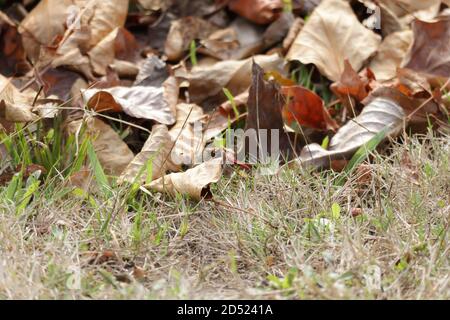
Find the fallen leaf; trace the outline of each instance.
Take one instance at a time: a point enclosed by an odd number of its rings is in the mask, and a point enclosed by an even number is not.
[[[289,134],[285,132],[282,111],[283,107],[287,102],[281,92],[281,87],[273,80],[268,81],[264,80],[264,70],[255,62],[252,69],[252,84],[249,91],[248,108],[248,114],[244,133],[249,134],[248,144],[244,139],[244,149],[240,150],[245,152],[245,154],[249,156],[251,161],[257,161],[264,163],[268,160],[267,156],[274,158],[278,156],[285,157],[292,157],[296,152],[294,143]],[[243,160],[241,155],[237,160]]]
[[[127,87],[115,87],[107,89],[90,89],[86,90],[82,93],[84,101],[88,107],[97,111],[113,111],[118,112],[122,111],[131,116],[137,118],[149,119],[154,120],[162,124],[171,125],[175,123],[176,105],[178,98],[178,87],[175,78],[171,77],[164,82],[162,87],[143,86]]]
[[[396,75],[397,69],[401,64],[406,55],[413,40],[413,33],[409,30],[405,30],[403,31],[399,31],[391,34],[386,37],[381,44],[376,55],[370,64],[370,67],[379,81],[392,80]]]
[[[134,85],[137,86],[151,86],[158,87],[162,85],[166,81],[169,76],[167,65],[155,55],[152,55],[146,59],[139,67],[139,72],[136,78]]]
[[[263,27],[254,24],[242,18],[238,17],[232,22],[228,28],[219,30],[213,33],[207,38],[200,41],[201,46],[198,48],[198,52],[222,60],[238,60],[250,57],[255,54],[260,53],[264,46],[265,41],[264,37],[265,33]]]
[[[147,185],[146,187],[152,190],[173,195],[177,194],[177,193],[190,196],[193,200],[200,200],[203,198],[208,199],[213,198],[210,189],[210,184],[218,182],[222,174],[222,159],[217,158],[205,162],[185,172],[173,173],[160,178]]]
[[[22,35],[23,43],[28,56],[32,61],[36,61],[38,59],[41,45],[46,46],[51,44],[57,36],[63,36],[66,29],[65,26],[66,21],[69,14],[68,10],[69,6],[74,5],[74,1],[70,0],[41,0],[38,4],[26,17],[21,23],[19,27],[19,31]]]
[[[431,20],[436,17],[440,10],[442,0],[423,0],[419,1],[413,0],[380,0],[380,3],[384,5],[392,11],[395,15],[401,19],[402,24],[406,25],[415,19],[425,20],[427,21]]]
[[[69,134],[78,135],[83,125],[86,125],[86,134],[88,134],[92,142],[95,151],[105,173],[115,176],[119,176],[134,158],[134,154],[116,132],[106,123],[96,118],[90,117],[89,118],[73,121],[67,125],[67,130]]]
[[[290,28],[286,36],[283,41],[282,47],[283,47],[284,52],[288,52],[295,40],[297,36],[305,24],[305,21],[301,18],[295,18],[295,19]]]
[[[144,183],[147,178],[147,165],[150,160],[152,171],[151,180],[155,180],[165,175],[169,167],[174,167],[171,163],[170,154],[171,148],[173,144],[168,130],[166,126],[158,124],[152,127],[152,131],[150,136],[142,148],[141,152],[137,154],[127,167],[119,178],[118,183],[122,183],[126,181],[130,183]],[[140,177],[137,176],[141,173]]]
[[[26,59],[26,54],[22,44],[22,40],[17,27],[3,12],[0,12],[0,70],[4,76],[19,76],[25,74],[32,68]]]
[[[354,98],[358,103],[365,99],[368,95],[371,89],[370,84],[374,79],[374,75],[371,71],[366,69],[365,76],[362,76],[355,71],[352,67],[348,60],[345,60],[345,66],[344,71],[341,76],[339,81],[332,84],[331,89],[335,94],[347,108],[349,110],[354,113],[354,105],[353,101],[348,100]]]
[[[311,144],[304,147],[298,159],[291,163],[292,166],[298,166],[329,167],[332,160],[349,159],[362,146],[373,138],[373,137],[387,128],[386,136],[396,136],[400,131],[403,125],[406,115],[402,107],[393,100],[381,97],[379,97],[370,102],[363,110],[361,114],[340,128],[336,134],[331,140],[328,151],[317,144]]]
[[[321,98],[317,94],[301,86],[291,86],[287,87],[283,87],[282,92],[286,98],[287,102],[283,108],[283,115],[285,120],[288,125],[292,125],[292,123],[297,123],[300,125],[309,127],[320,130],[336,130],[338,127],[337,123],[332,119]]]
[[[442,118],[438,106],[432,98],[433,97],[425,98],[417,98],[409,97],[393,87],[381,87],[372,92],[370,96],[363,101],[363,104],[369,105],[374,101],[378,99],[387,99],[394,102],[401,107],[406,115],[405,122],[408,128],[408,131],[422,133],[426,132],[431,120],[430,117],[438,119]]]
[[[170,129],[169,133],[174,144],[171,154],[171,161],[176,164],[183,165],[192,166],[201,158],[205,144],[205,141],[203,135],[203,127],[200,121],[204,118],[203,109],[195,104],[186,104],[182,103],[177,105],[177,123]]]
[[[314,11],[297,37],[287,55],[288,61],[297,60],[304,64],[313,63],[319,70],[319,71],[331,80],[338,81],[341,75],[344,71],[344,60],[348,59],[353,68],[358,71],[363,65],[363,63],[375,53],[381,41],[381,37],[372,31],[365,28],[358,20],[348,2],[341,0],[323,0],[319,6]]]
[[[428,80],[425,76],[414,71],[410,69],[397,68],[395,87],[404,94],[410,97],[415,97],[419,98],[428,97],[432,94],[432,89]]]
[[[128,10],[129,0],[111,0],[101,1],[95,0],[86,1],[64,0],[43,0],[30,12],[20,25],[19,31],[22,35],[24,46],[29,58],[33,61],[37,61],[39,57],[46,56],[40,63],[45,64],[49,63],[55,68],[59,66],[68,66],[83,73],[88,79],[93,79],[89,58],[86,54],[117,28],[124,26]],[[98,51],[106,52],[107,43],[103,43]],[[104,62],[112,63],[109,51]],[[99,60],[92,63],[99,69]],[[92,53],[92,57],[98,57]]]
[[[0,75],[0,117],[9,122],[30,122],[35,120],[39,117],[34,113],[32,111],[33,106],[32,105],[37,94],[30,90],[28,90],[25,92],[21,92],[11,83],[11,79],[6,78]]]
[[[243,92],[249,88],[251,84],[251,73],[252,59],[246,59],[244,60],[232,60],[219,62],[207,67],[196,66],[187,74],[175,72],[175,75],[180,78],[185,78],[189,83],[189,95],[192,102],[200,105],[209,104],[215,107],[227,99],[223,93],[223,88],[227,88],[235,96]],[[284,60],[276,54],[268,56],[260,55],[253,57],[254,61],[267,71],[274,71],[283,72],[284,66]]]
[[[411,69],[415,71],[424,73],[428,75],[439,76],[446,78],[450,77],[450,16],[444,16],[434,22],[426,22],[418,20],[414,21],[412,28],[414,35],[414,39],[412,47],[405,60],[402,67]]]
[[[115,29],[94,46],[88,53],[93,71],[99,75],[106,75],[108,66],[112,65],[116,59],[132,61],[135,57],[138,45],[134,37],[130,32],[123,28],[115,28]]]
[[[228,5],[230,10],[238,14],[255,23],[260,24],[267,24],[273,22],[278,17],[281,12],[283,8],[283,4],[282,0],[230,0]]]
[[[169,61],[175,61],[181,59],[189,47],[192,41],[199,39],[201,40],[206,39],[218,28],[209,22],[199,17],[186,17],[172,22],[166,42],[164,51]]]

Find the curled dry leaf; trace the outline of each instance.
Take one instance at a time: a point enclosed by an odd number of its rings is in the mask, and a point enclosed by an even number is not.
[[[440,76],[446,78],[450,77],[450,16],[444,16],[434,22],[426,22],[418,20],[414,21],[413,26],[414,39],[412,47],[405,60],[402,66],[431,76]]]
[[[170,159],[170,151],[173,144],[167,126],[158,124],[152,127],[152,131],[150,136],[142,148],[141,152],[137,154],[124,171],[117,182],[122,183],[125,181],[132,183],[136,182],[141,183],[145,182],[147,178],[147,170],[146,170],[148,162],[151,161],[152,174],[150,179],[155,180],[165,175],[168,169],[173,169],[175,168]],[[137,176],[141,173],[140,177]]]
[[[33,61],[37,61],[40,56],[47,56],[41,63],[51,63],[52,67],[67,66],[81,72],[89,78],[93,78],[90,65],[90,59],[86,54],[95,46],[117,28],[124,26],[128,10],[129,0],[108,0],[104,1],[94,0],[86,1],[64,0],[42,0],[27,16],[22,22],[19,28],[28,57]],[[110,63],[114,62],[113,58]]]
[[[258,53],[263,49],[265,40],[264,37],[264,28],[254,24],[242,18],[238,17],[232,22],[228,28],[219,30],[213,33],[206,39],[200,41],[201,45],[197,51],[201,53],[222,60],[238,60],[246,58]]]
[[[35,98],[36,97],[36,93],[28,89],[26,92],[20,92],[11,82],[11,80],[0,75],[0,119],[3,119],[8,122],[30,122],[35,120],[39,117],[32,112],[32,105]]]
[[[106,75],[108,66],[112,65],[116,59],[127,60],[133,60],[137,49],[138,45],[134,37],[130,32],[123,28],[116,28],[111,32],[90,50],[88,54],[93,71],[99,75]]]
[[[284,119],[289,126],[293,123],[297,123],[300,125],[320,130],[336,130],[338,127],[337,123],[332,119],[321,98],[313,92],[301,86],[292,86],[288,87],[283,87],[281,92],[285,95],[287,102],[283,109],[283,113]]]
[[[210,189],[210,185],[219,181],[223,171],[222,164],[222,159],[217,158],[205,162],[185,172],[173,173],[160,178],[147,185],[148,188],[156,191],[173,195],[178,194],[188,195],[195,200],[200,200],[204,198],[208,199],[212,197]]]
[[[278,17],[281,12],[283,8],[283,4],[282,0],[229,0],[229,9],[234,12],[257,24],[267,24],[273,22]]]
[[[397,69],[401,64],[406,55],[413,40],[413,35],[411,30],[406,30],[393,33],[389,35],[384,39],[379,48],[377,54],[371,62],[370,67],[379,81],[390,80],[396,76]]]
[[[389,99],[380,97],[374,100],[364,108],[360,115],[339,129],[335,136],[330,141],[329,149],[327,150],[316,144],[312,144],[305,146],[301,153],[300,157],[290,164],[294,166],[299,165],[303,166],[324,167],[329,167],[332,160],[348,159],[362,146],[387,127],[387,136],[395,136],[400,132],[406,116],[403,108],[394,101]]]
[[[66,29],[65,24],[69,14],[68,10],[69,6],[74,5],[74,0],[42,0],[27,16],[20,25],[19,31],[22,35],[24,46],[29,58],[33,61],[38,60],[41,45],[49,45],[59,36],[63,36]]]
[[[290,28],[286,36],[283,41],[282,47],[283,47],[284,52],[286,52],[290,49],[296,38],[299,33],[303,27],[305,23],[305,21],[301,18],[295,18],[295,19]]]
[[[367,97],[371,89],[370,85],[371,81],[374,81],[374,76],[370,69],[365,69],[363,75],[358,74],[352,67],[348,60],[345,60],[345,67],[344,71],[341,76],[340,81],[332,84],[331,88],[334,93],[349,110],[353,110],[354,108],[353,100],[348,99],[356,99],[356,101],[360,102]]]
[[[413,0],[379,0],[380,4],[381,4],[388,8],[400,19],[401,23],[405,25],[408,24],[415,19],[425,20],[427,21],[431,20],[436,17],[440,10],[442,0],[419,0],[421,1]]]
[[[248,103],[248,113],[245,130],[246,134],[250,134],[248,146],[257,146],[257,149],[245,149],[245,153],[248,154],[251,160],[259,159],[262,162],[268,161],[267,156],[272,157],[277,155],[273,153],[281,154],[284,157],[292,157],[296,151],[296,147],[293,142],[294,141],[284,129],[284,125],[282,113],[282,109],[286,102],[281,92],[280,86],[274,80],[264,81],[264,71],[258,64],[254,63],[252,70],[252,86],[250,87]],[[271,141],[273,137],[275,141]]]
[[[189,48],[190,45],[193,40],[202,39],[200,40],[206,39],[214,32],[218,29],[215,25],[199,17],[186,17],[172,22],[170,29],[165,45],[165,49],[164,51],[168,59],[171,61],[179,60]]]
[[[115,87],[101,90],[97,89],[90,89],[86,90],[82,93],[84,101],[88,107],[97,111],[113,111],[118,112],[122,111],[131,116],[136,118],[151,119],[163,124],[170,125],[175,124],[176,105],[178,97],[178,87],[175,78],[171,77],[164,82],[162,87],[143,86],[127,87]]]
[[[320,72],[333,81],[338,81],[344,70],[344,60],[348,59],[353,68],[358,71],[362,67],[364,62],[375,53],[381,41],[381,37],[370,30],[365,28],[358,20],[348,2],[341,0],[323,0],[310,17],[305,25],[297,37],[287,55],[287,60],[297,60],[304,64],[312,63],[317,66]]]
[[[397,76],[396,81],[394,85],[397,89],[405,95],[411,97],[415,97],[419,98],[428,97],[432,95],[432,89],[430,84],[427,78],[422,74],[420,74],[410,69],[398,68],[396,76]]]
[[[218,103],[212,103],[213,107],[227,99],[223,93],[223,88],[228,88],[233,95],[235,96],[243,92],[249,88],[251,84],[251,73],[252,59],[246,59],[244,60],[232,60],[219,62],[212,65],[203,67],[199,66],[194,67],[189,73],[178,72],[176,75],[181,78],[186,78],[189,82],[189,95],[193,103],[200,104],[207,99],[219,101]],[[254,61],[267,71],[275,70],[283,73],[284,64],[284,60],[276,54],[267,56],[261,55],[253,57]]]
[[[162,85],[166,81],[169,76],[167,65],[155,55],[150,55],[139,67],[139,72],[136,78],[134,85],[147,86],[153,86],[158,87]]]
[[[202,155],[205,144],[205,141],[203,137],[203,128],[201,125],[195,126],[196,123],[200,125],[200,120],[204,119],[203,109],[195,104],[186,104],[182,103],[177,105],[177,122],[169,131],[170,136],[174,144],[171,154],[171,161],[177,164],[182,164],[192,166],[198,158]]]
[[[134,154],[122,140],[118,134],[106,123],[96,118],[90,117],[84,120],[78,120],[70,122],[67,126],[67,130],[69,134],[78,135],[84,123],[86,127],[86,133],[91,137],[91,141],[100,163],[106,173],[115,176],[119,176],[134,158]]]
[[[374,101],[378,99],[387,99],[394,102],[403,108],[403,110],[406,115],[406,125],[408,126],[408,130],[412,132],[418,132],[425,133],[431,121],[430,117],[437,119],[441,118],[438,105],[433,101],[432,97],[428,98],[416,98],[407,96],[395,88],[389,87],[381,87],[372,92],[370,96],[363,101],[364,105],[369,105]]]

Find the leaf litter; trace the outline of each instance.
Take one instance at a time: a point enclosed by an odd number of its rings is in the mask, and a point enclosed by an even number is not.
[[[328,0],[302,1],[256,0],[208,1],[208,5],[165,0],[152,1],[40,0],[20,4],[22,15],[8,16],[8,10],[0,11],[0,130],[9,135],[18,134],[24,128],[34,126],[27,139],[47,134],[48,127],[35,124],[60,118],[66,136],[76,136],[77,148],[82,148],[83,135],[89,137],[101,167],[109,179],[140,186],[143,191],[186,195],[197,201],[212,198],[210,186],[226,174],[223,159],[233,160],[227,165],[240,166],[244,163],[237,156],[241,150],[229,150],[225,137],[228,129],[254,130],[257,147],[270,155],[272,140],[262,148],[261,131],[277,132],[283,170],[298,166],[305,168],[347,168],[360,163],[364,148],[375,149],[378,144],[406,133],[420,133],[431,126],[437,132],[446,132],[449,114],[450,43],[448,1],[388,1]],[[364,17],[355,9],[358,4],[368,8],[380,7],[382,25],[371,24],[376,17]],[[90,176],[86,160],[70,177]],[[414,182],[416,173],[414,165],[405,157],[403,163]],[[15,168],[9,168],[1,183],[15,172]],[[244,154],[247,160],[253,155],[244,146]],[[199,162],[205,154],[211,157]]]

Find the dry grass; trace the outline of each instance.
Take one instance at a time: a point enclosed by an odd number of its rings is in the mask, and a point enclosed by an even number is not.
[[[131,196],[124,190],[113,190],[114,197],[107,198],[97,194],[88,199],[65,193],[66,187],[57,179],[41,188],[25,211],[16,215],[15,204],[0,199],[0,297],[6,299],[18,298],[29,299],[183,298],[202,299],[230,298],[307,299],[450,299],[449,233],[450,213],[450,146],[448,137],[422,137],[394,146],[386,156],[375,155],[369,166],[373,173],[360,179],[355,172],[343,187],[334,185],[338,174],[330,172],[317,173],[286,171],[280,176],[258,176],[257,172],[234,171],[214,188],[215,202],[194,203],[181,197],[171,198],[156,194]],[[112,220],[102,232],[100,227],[108,216]],[[352,217],[353,208],[361,208],[361,216]],[[412,164],[405,166],[404,153],[409,155]]]

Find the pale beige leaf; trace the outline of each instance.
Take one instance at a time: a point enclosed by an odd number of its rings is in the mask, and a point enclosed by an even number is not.
[[[299,158],[290,164],[290,166],[299,166],[328,167],[332,160],[350,159],[357,150],[379,133],[386,128],[388,129],[387,136],[395,136],[400,132],[405,119],[405,113],[402,107],[392,100],[380,97],[376,99],[364,108],[360,115],[339,129],[335,136],[331,139],[328,151],[317,144],[311,144],[304,147]]]
[[[394,12],[397,17],[401,18],[402,23],[408,24],[415,19],[419,19],[425,21],[431,20],[436,17],[439,12],[442,0],[419,0],[421,1],[413,0],[380,0],[380,3],[384,5]]]
[[[377,80],[390,80],[396,76],[396,71],[404,59],[413,40],[413,34],[411,30],[406,30],[393,33],[385,38],[380,46],[377,54],[371,62],[370,67],[374,73]]]
[[[168,175],[160,178],[154,181],[147,186],[150,189],[160,192],[167,193],[172,195],[179,194],[189,195],[192,199],[199,200],[203,198],[209,198],[212,196],[209,188],[210,184],[218,182],[222,174],[222,159],[218,158],[216,159],[212,159],[184,172],[174,173]]]
[[[314,11],[297,37],[287,55],[288,60],[297,60],[304,64],[315,64],[319,71],[331,80],[338,81],[344,69],[344,62],[347,58],[356,72],[362,67],[365,61],[375,53],[381,41],[381,37],[370,30],[365,28],[358,20],[348,2],[341,0],[323,0],[319,6]]]
[[[178,89],[175,78],[171,77],[166,81],[162,87],[141,86],[129,87],[114,87],[106,89],[90,89],[86,90],[82,93],[83,99],[87,106],[98,111],[115,110],[119,106],[124,112],[133,117],[154,120],[162,124],[171,125],[175,123],[176,110],[175,110],[178,97]]]
[[[217,30],[216,26],[204,19],[191,16],[182,18],[173,22],[172,23],[165,43],[165,47],[164,51],[168,59],[172,61],[175,60],[179,60],[189,48],[192,41],[198,39],[205,39],[212,33]]]
[[[115,176],[119,176],[130,163],[133,159],[134,155],[127,145],[120,137],[117,132],[112,129],[108,124],[96,118],[91,117],[84,120],[80,120],[74,121],[68,124],[67,129],[69,134],[79,135],[83,123],[86,125],[86,133],[89,135],[98,158],[103,168],[106,173]]]
[[[20,24],[19,31],[23,37],[23,44],[29,56],[32,60],[36,60],[39,55],[40,46],[49,44],[54,40],[57,35],[62,36],[65,31],[65,23],[69,14],[68,8],[73,5],[75,5],[75,0],[42,0],[26,17]]]
[[[152,181],[165,175],[168,169],[173,169],[174,167],[170,160],[170,151],[173,144],[166,125],[154,125],[150,136],[144,145],[140,153],[135,156],[135,157],[127,167],[119,179],[119,183],[126,181],[130,183],[138,182],[139,183],[145,182],[147,178],[147,170],[146,170],[148,162],[151,161],[152,165]],[[137,176],[141,173],[140,177]]]
[[[124,27],[127,16],[129,4],[129,0],[96,0],[95,11],[94,15],[90,23],[92,36],[90,41],[91,47],[95,46],[98,43],[104,38],[111,32],[118,27]]]
[[[10,79],[4,77],[0,75],[0,117],[9,122],[30,122],[35,120],[39,117],[32,112],[32,104],[34,99],[36,95],[33,91],[29,90],[25,92],[21,92],[11,83]]]
[[[171,129],[169,132],[171,137],[175,144],[171,153],[171,161],[177,164],[182,164],[190,166],[194,164],[196,159],[200,157],[203,151],[205,144],[203,137],[203,128],[200,120],[204,118],[203,109],[195,104],[186,104],[182,103],[177,105],[177,122]]]

